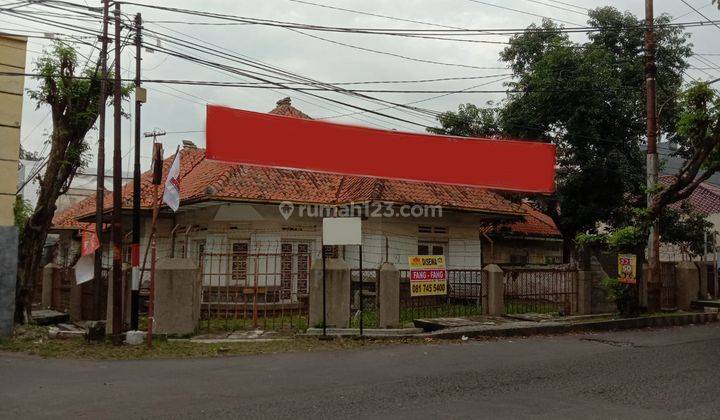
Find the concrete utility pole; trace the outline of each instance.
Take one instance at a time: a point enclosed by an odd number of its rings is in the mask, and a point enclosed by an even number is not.
[[[101,245],[95,252],[94,269],[95,289],[94,289],[95,319],[98,320],[105,319],[106,315],[102,310],[102,277],[103,255],[102,249],[103,239],[103,220],[104,200],[105,190],[104,186],[105,164],[105,136],[106,114],[107,80],[108,27],[109,13],[109,5],[108,0],[103,0],[103,17],[101,47],[100,59],[101,63],[101,78],[99,108],[99,123],[96,192],[96,214],[95,221],[98,240]]]
[[[122,104],[121,95],[121,22],[120,4],[116,2],[114,6],[115,43],[114,58],[114,101],[114,137],[113,160],[113,205],[111,238],[112,236],[113,272],[112,278],[113,282],[112,335],[114,344],[121,344],[121,335],[123,328],[123,279],[122,270],[123,260],[122,243],[123,239],[122,206],[122,175],[121,171],[122,165],[121,142],[121,108]]]
[[[132,248],[132,277],[131,300],[131,321],[130,330],[137,330],[139,322],[139,300],[140,278],[139,266],[140,262],[140,218],[141,196],[140,180],[141,176],[140,162],[141,126],[141,108],[142,104],[145,100],[145,92],[141,85],[141,68],[142,22],[141,14],[137,13],[135,19],[136,37],[135,35],[136,55],[135,94],[134,159],[133,195]]]
[[[647,203],[648,207],[652,204],[658,179],[657,128],[656,89],[656,75],[657,71],[655,59],[656,46],[654,30],[654,7],[653,0],[645,0],[646,18],[645,47],[646,53],[645,68],[647,103]],[[648,269],[646,278],[642,278],[639,303],[641,307],[656,306],[655,302],[649,301],[648,296],[651,292],[655,298],[659,274],[659,223],[655,221],[650,230],[648,241]]]

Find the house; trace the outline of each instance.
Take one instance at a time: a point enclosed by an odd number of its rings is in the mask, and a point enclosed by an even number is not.
[[[708,250],[707,261],[715,260],[713,249],[714,236],[716,240],[720,231],[720,187],[710,182],[702,182],[690,196],[682,202],[674,204],[670,207],[677,209],[681,208],[681,203],[686,203],[694,211],[704,215],[709,222],[712,223],[714,235],[708,236]],[[687,250],[682,249],[676,245],[661,243],[660,256],[662,261],[679,261],[688,259]],[[660,183],[667,185],[674,180],[672,176],[666,175],[659,178]]]
[[[215,162],[206,159],[204,150],[187,143],[180,151],[181,206],[177,214],[162,208],[158,223],[158,257],[185,257],[195,259],[202,268],[204,285],[220,293],[220,289],[238,285],[241,294],[250,289],[263,291],[265,301],[294,300],[306,293],[311,260],[320,256],[322,217],[343,212],[361,212],[363,217],[363,266],[368,269],[379,267],[384,262],[390,262],[400,269],[406,269],[408,255],[445,255],[448,269],[480,270],[485,263],[481,227],[500,224],[542,232],[524,236],[533,240],[528,249],[538,244],[546,246],[541,237],[549,228],[547,219],[528,206],[515,204],[495,192],[479,188],[422,183]],[[95,198],[90,197],[56,216],[53,229],[60,233],[65,247],[59,254],[64,261],[72,261],[72,255],[78,249],[76,232],[94,220]],[[145,255],[151,218],[152,197],[151,172],[142,175],[142,230],[141,255]],[[354,270],[359,266],[359,248],[347,246],[328,250],[334,255],[342,256]],[[294,118],[309,118],[284,98],[271,113]],[[124,185],[122,206],[128,229],[132,202],[132,182]],[[112,197],[109,193],[105,199],[106,214],[111,210]],[[174,157],[164,159],[166,173]]]
[[[526,212],[524,219],[494,226],[485,226],[479,230],[485,239],[482,243],[486,263],[492,262],[501,266],[555,265],[563,263],[563,238],[553,219],[536,209],[530,204],[525,202],[520,204],[521,209]]]

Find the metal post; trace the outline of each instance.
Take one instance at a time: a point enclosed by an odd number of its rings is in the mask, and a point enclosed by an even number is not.
[[[120,3],[116,2],[114,9],[115,43],[114,58],[114,84],[113,88],[114,118],[113,178],[113,198],[112,229],[111,233],[113,246],[113,318],[112,329],[113,341],[117,344],[121,344],[120,335],[123,329],[122,308],[123,299],[122,254],[123,227],[121,210],[122,196],[122,175],[121,171],[122,165],[121,142],[121,65],[121,24]]]
[[[656,46],[654,30],[654,7],[653,0],[646,0],[646,21],[645,44],[646,56],[645,65],[647,113],[647,202],[648,207],[652,205],[654,193],[658,177],[657,131],[656,90],[656,70],[655,56]],[[659,273],[658,267],[659,261],[659,223],[654,221],[649,233],[648,244],[648,275],[646,279],[642,279],[643,286],[640,295],[640,307],[648,307],[648,293],[651,285],[655,286]]]
[[[137,13],[135,18],[136,38],[135,36],[136,52],[136,61],[135,88],[136,95],[135,106],[134,159],[133,190],[133,212],[132,235],[132,277],[131,300],[131,330],[137,330],[139,322],[139,299],[140,277],[139,269],[140,259],[140,218],[141,196],[140,180],[141,176],[140,161],[141,114],[141,108],[142,102],[138,96],[141,88],[141,56],[142,34],[142,21],[141,14]]]
[[[359,302],[360,320],[359,325],[359,331],[361,338],[363,335],[363,321],[364,315],[363,308],[364,310],[363,295],[364,290],[363,273],[363,260],[362,243],[359,246],[359,277],[360,275],[359,281],[360,285]]]
[[[322,303],[323,311],[323,336],[326,337],[326,325],[327,321],[326,316],[326,257],[325,246],[321,244],[322,264],[322,273],[323,295]]]
[[[714,261],[713,265],[714,281],[714,298],[717,299],[720,294],[718,291],[718,259],[717,236],[717,231],[713,235],[713,247]]]
[[[106,315],[102,311],[102,295],[101,293],[103,285],[102,279],[103,253],[102,247],[103,241],[103,218],[105,190],[104,186],[105,164],[105,137],[106,115],[107,80],[108,25],[109,15],[109,5],[108,0],[103,0],[103,18],[100,59],[101,67],[100,71],[101,77],[99,107],[98,144],[97,169],[96,190],[96,208],[95,223],[98,240],[101,246],[95,251],[94,260],[94,271],[95,287],[94,291],[95,319],[98,320],[105,319]]]

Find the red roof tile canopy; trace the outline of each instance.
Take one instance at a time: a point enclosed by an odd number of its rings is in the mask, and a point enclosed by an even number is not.
[[[533,237],[554,238],[562,238],[562,235],[551,217],[541,212],[534,208],[529,204],[523,203],[520,208],[526,212],[523,220],[499,225],[500,226],[487,226],[480,229],[481,233],[492,234],[502,234],[506,233],[512,235],[517,235]]]
[[[696,188],[684,202],[688,203],[692,208],[695,211],[706,215],[720,213],[720,188],[707,182],[703,182]],[[659,178],[659,183],[665,186],[669,186],[674,180],[675,176],[663,176]],[[676,209],[680,209],[681,203],[676,203],[670,206]]]
[[[211,160],[281,168],[307,170],[347,175],[363,176],[538,193],[554,192],[555,160],[555,146],[545,143],[504,140],[475,139],[389,131],[253,112],[218,106],[209,105],[207,109],[206,132],[207,158]]]

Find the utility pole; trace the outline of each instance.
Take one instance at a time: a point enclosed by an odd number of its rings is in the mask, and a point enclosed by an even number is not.
[[[658,178],[657,130],[656,89],[656,75],[657,71],[655,59],[656,45],[654,29],[654,7],[653,0],[645,0],[646,19],[645,48],[646,55],[645,66],[647,105],[647,201],[648,207],[652,205]],[[643,276],[640,292],[640,306],[654,311],[656,304],[656,296],[659,271],[659,223],[654,220],[649,233],[647,255],[648,253],[648,267],[647,276]],[[648,299],[649,294],[653,296],[652,300]]]
[[[102,274],[103,256],[102,248],[103,240],[103,222],[104,200],[105,190],[104,186],[105,164],[105,136],[106,114],[107,80],[108,27],[109,13],[109,5],[108,0],[103,0],[103,18],[100,60],[101,64],[101,77],[99,107],[99,124],[98,145],[96,191],[96,211],[95,224],[98,240],[101,245],[95,252],[94,259],[94,271],[95,287],[94,291],[95,319],[98,320],[105,319],[106,315],[102,313],[102,296],[103,278]]]
[[[113,160],[113,191],[112,226],[111,235],[112,239],[113,269],[113,282],[112,335],[114,344],[121,344],[121,335],[123,328],[123,282],[122,267],[123,263],[122,252],[123,231],[122,214],[122,175],[121,170],[122,166],[121,143],[121,108],[122,104],[121,91],[121,24],[120,3],[114,2],[114,26],[115,32],[113,101],[114,105],[114,137]]]
[[[135,100],[134,155],[133,194],[132,248],[132,277],[131,300],[131,317],[130,330],[137,330],[139,322],[139,302],[140,274],[139,270],[140,260],[140,218],[141,196],[140,180],[141,176],[140,160],[141,136],[141,108],[142,104],[145,100],[145,92],[141,85],[141,57],[142,35],[142,21],[141,14],[137,13],[135,19],[135,27],[136,31],[135,42],[136,47]]]

